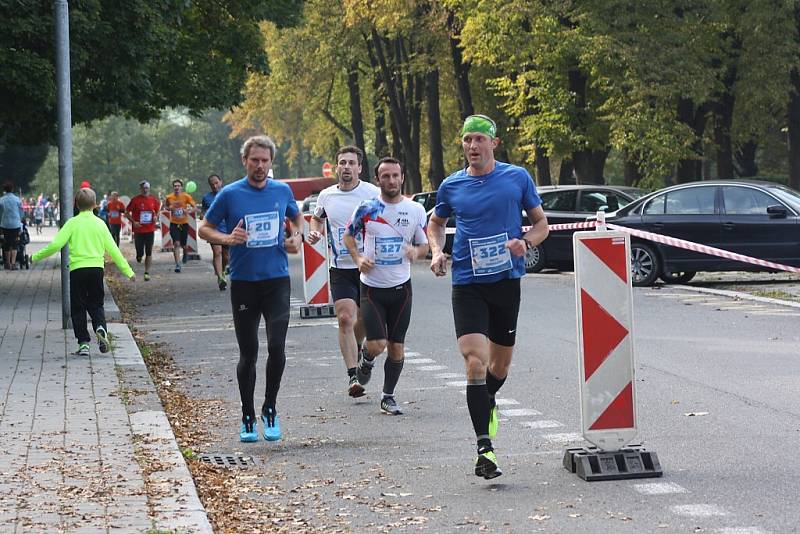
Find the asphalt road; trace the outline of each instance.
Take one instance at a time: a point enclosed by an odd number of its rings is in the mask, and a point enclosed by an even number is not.
[[[171,272],[168,254],[160,254],[152,282],[137,284],[133,299],[142,315],[137,327],[152,342],[164,344],[184,373],[174,384],[195,399],[221,399],[218,415],[207,422],[213,438],[202,452],[237,452],[258,459],[251,473],[274,492],[264,500],[279,499],[316,527],[366,532],[389,530],[528,532],[795,532],[800,522],[796,496],[800,493],[800,464],[795,460],[800,428],[799,309],[666,288],[634,290],[636,368],[639,438],[661,459],[663,478],[586,483],[561,466],[564,446],[583,443],[580,434],[574,283],[571,273],[549,273],[525,276],[515,358],[510,377],[500,393],[501,425],[495,444],[504,475],[490,482],[473,476],[474,438],[466,406],[463,366],[454,341],[449,281],[434,279],[423,262],[413,268],[414,303],[405,367],[396,393],[406,415],[391,418],[379,412],[382,359],[366,396],[355,401],[346,395],[347,376],[337,347],[335,319],[300,320],[298,310],[302,297],[298,259],[293,257],[293,316],[287,340],[287,365],[278,401],[285,437],[280,443],[240,444],[238,438],[240,411],[235,376],[238,353],[231,321],[229,295],[216,289],[208,256],[189,264],[180,275]],[[264,387],[263,358],[259,365],[256,406]]]

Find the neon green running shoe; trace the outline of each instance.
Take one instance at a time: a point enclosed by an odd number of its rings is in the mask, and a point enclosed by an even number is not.
[[[490,410],[489,419],[488,434],[490,439],[494,439],[497,434],[499,423],[498,415],[498,411],[496,403],[494,396],[490,396]]]
[[[488,480],[502,475],[502,472],[498,465],[496,455],[492,449],[486,449],[481,452],[480,450],[475,462],[475,475],[480,476]]]

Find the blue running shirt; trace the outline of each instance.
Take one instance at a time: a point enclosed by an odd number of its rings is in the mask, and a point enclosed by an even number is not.
[[[497,161],[494,170],[486,175],[472,177],[463,169],[451,174],[440,186],[437,193],[437,204],[434,211],[437,216],[447,219],[454,214],[456,218],[456,233],[454,237],[452,256],[452,285],[462,285],[474,283],[491,283],[499,280],[520,278],[525,274],[524,257],[513,257],[504,245],[508,240],[522,237],[522,210],[535,208],[542,204],[534,183],[526,168]]]
[[[248,241],[244,244],[230,247],[230,276],[232,280],[258,281],[289,276],[287,252],[284,248],[284,217],[294,218],[299,212],[291,190],[287,184],[269,178],[263,190],[250,186],[246,177],[224,187],[217,195],[206,214],[206,219],[218,228],[223,222],[231,231],[241,220],[245,221],[243,227],[248,233]]]

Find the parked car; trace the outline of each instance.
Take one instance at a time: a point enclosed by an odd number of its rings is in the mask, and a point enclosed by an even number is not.
[[[621,209],[607,218],[610,223],[678,238],[785,265],[800,266],[800,193],[785,186],[769,182],[745,180],[713,180],[676,185],[654,192]],[[636,286],[650,286],[659,278],[669,283],[681,283],[689,281],[699,271],[775,271],[768,268],[631,237],[632,283]]]
[[[421,204],[426,212],[430,210],[435,207],[436,201],[436,191],[431,191],[429,192],[423,192],[414,194],[411,198],[412,200]]]
[[[544,186],[536,188],[542,200],[542,206],[549,224],[559,224],[584,222],[599,211],[614,212],[646,194],[644,190],[632,187],[608,185],[568,185],[564,186]],[[572,236],[575,231],[569,230],[552,231],[544,242],[528,251],[526,258],[526,272],[538,272],[547,266],[559,267],[573,264]],[[523,217],[524,224],[529,224],[527,218]]]

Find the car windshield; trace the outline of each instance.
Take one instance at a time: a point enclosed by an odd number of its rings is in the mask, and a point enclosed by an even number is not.
[[[781,186],[777,186],[769,189],[774,195],[778,197],[782,200],[789,204],[796,209],[800,209],[800,193],[794,190],[787,187]]]

